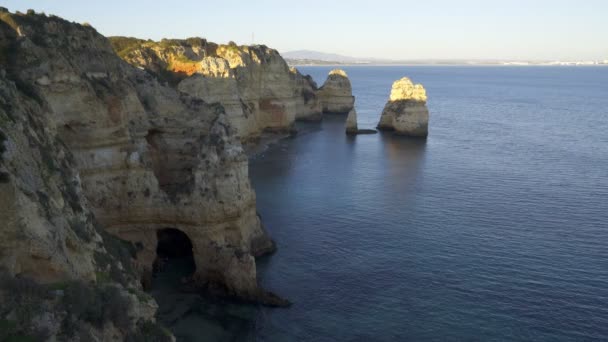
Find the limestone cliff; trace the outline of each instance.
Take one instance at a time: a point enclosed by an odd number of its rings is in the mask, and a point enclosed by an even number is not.
[[[109,235],[101,229],[84,194],[75,156],[59,137],[57,121],[48,103],[26,71],[20,69],[22,65],[40,65],[49,62],[36,56],[49,41],[31,32],[49,30],[49,38],[59,29],[80,30],[86,35],[97,35],[94,30],[69,24],[57,18],[48,18],[31,13],[27,15],[14,15],[0,7],[0,121],[0,242],[0,340],[116,340],[149,338],[161,341],[172,341],[172,336],[154,323],[156,303],[143,293],[133,264],[134,246]]]
[[[419,84],[413,84],[409,78],[405,77],[394,82],[392,88],[389,100],[385,106],[379,123],[377,128],[381,130],[388,130],[393,131],[397,134],[416,137],[427,137],[428,133],[428,129],[429,113],[426,104],[427,97],[426,92],[423,86]]]
[[[333,69],[329,74],[323,86],[317,91],[317,95],[321,104],[323,113],[348,114],[354,107],[355,98],[352,94],[352,88],[346,72],[340,69]]]
[[[58,18],[34,14],[12,14],[0,9],[0,127],[1,131],[0,186],[1,195],[0,224],[0,265],[11,279],[32,279],[39,285],[72,280],[98,282],[108,275],[131,274],[131,278],[118,288],[142,288],[133,277],[149,273],[155,260],[158,231],[169,227],[180,230],[191,239],[196,268],[193,278],[197,286],[221,290],[225,293],[245,299],[281,304],[275,297],[261,290],[257,283],[254,257],[272,250],[273,244],[262,227],[255,209],[255,195],[249,182],[246,158],[221,105],[212,105],[159,83],[155,77],[124,62],[115,54],[109,41],[90,27],[71,23]],[[129,241],[134,258],[128,257],[121,262],[112,260],[118,252],[108,253],[108,241],[114,241],[113,235]],[[153,318],[154,310],[141,315],[142,319],[117,330],[124,336]]]
[[[248,46],[238,46],[234,43],[219,45],[200,38],[191,38],[184,40],[164,40],[157,42],[139,40],[134,38],[112,37],[111,41],[116,51],[123,59],[131,64],[144,69],[173,85],[183,92],[202,99],[209,103],[218,102],[224,106],[228,119],[236,131],[237,135],[245,140],[249,140],[259,137],[263,131],[290,131],[296,118],[320,117],[320,110],[311,79],[304,77],[297,72],[292,72],[277,51],[262,45]]]

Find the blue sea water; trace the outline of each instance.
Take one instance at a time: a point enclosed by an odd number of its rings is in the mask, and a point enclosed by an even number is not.
[[[277,253],[258,262],[258,273],[263,285],[295,303],[287,310],[211,302],[178,294],[161,300],[161,319],[184,341],[608,341],[608,67],[344,67],[353,85],[360,128],[375,127],[394,80],[407,76],[425,85],[431,115],[428,138],[425,142],[383,134],[348,137],[344,134],[344,116],[327,116],[322,123],[298,124],[299,136],[281,141],[250,161],[250,175],[257,194],[258,208],[264,223],[278,245]],[[299,70],[311,74],[320,86],[331,67],[304,67]]]
[[[301,136],[279,143],[251,162],[250,173],[258,198],[258,208],[279,249],[275,255],[260,262],[258,269],[263,285],[295,302],[290,309],[259,308],[249,336],[258,341],[563,341],[608,340],[608,68],[528,67],[367,67],[345,67],[353,86],[360,128],[375,127],[394,80],[407,76],[425,85],[429,97],[430,125],[428,141],[405,139],[386,134],[347,137],[344,133],[344,117],[328,116],[322,124],[300,124]],[[299,70],[312,75],[320,86],[330,67],[304,67]]]

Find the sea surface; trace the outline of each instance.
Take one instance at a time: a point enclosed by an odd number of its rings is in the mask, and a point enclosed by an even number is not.
[[[299,136],[281,141],[250,161],[250,172],[264,224],[278,244],[277,253],[258,262],[258,273],[263,285],[295,303],[288,310],[220,303],[179,295],[167,302],[185,302],[181,315],[161,303],[161,318],[174,315],[169,325],[183,341],[608,341],[608,67],[392,67],[344,66],[353,85],[360,128],[375,128],[393,81],[405,76],[426,86],[431,116],[427,141],[382,134],[347,137],[344,133],[345,116],[328,115],[322,123],[298,124]],[[321,85],[331,67],[300,67]]]

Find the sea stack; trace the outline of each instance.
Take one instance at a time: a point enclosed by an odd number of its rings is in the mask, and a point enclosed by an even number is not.
[[[386,104],[382,113],[380,121],[377,127],[380,130],[393,131],[397,134],[406,136],[426,138],[428,134],[428,129],[429,113],[426,104],[427,97],[424,87],[420,84],[414,84],[409,78],[405,77],[394,82],[392,88],[389,100]]]
[[[321,88],[318,90],[317,95],[322,105],[322,109],[323,113],[346,114],[350,112],[354,107],[355,98],[352,94],[352,89],[350,81],[345,71],[340,69],[334,69],[329,74],[327,79]]]
[[[360,129],[358,128],[357,119],[357,114],[355,109],[353,108],[349,113],[346,120],[346,130],[345,130],[347,135],[368,134],[376,134],[377,132],[376,130],[372,129]]]
[[[357,119],[357,114],[355,109],[353,108],[349,113],[346,122],[346,134],[350,135],[355,134],[357,134],[358,130]]]

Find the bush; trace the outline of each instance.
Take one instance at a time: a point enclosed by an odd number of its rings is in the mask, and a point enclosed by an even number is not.
[[[161,326],[149,321],[148,321],[138,324],[138,328],[136,332],[128,335],[125,340],[128,342],[167,342],[172,341],[170,332]]]
[[[114,286],[104,286],[100,287],[88,286],[81,282],[76,282],[67,287],[63,298],[63,302],[68,312],[77,318],[79,318],[99,328],[103,327],[106,322],[113,322],[116,327],[125,330],[129,328],[130,324],[130,319],[128,315],[131,305],[129,298],[123,295],[120,289]]]

